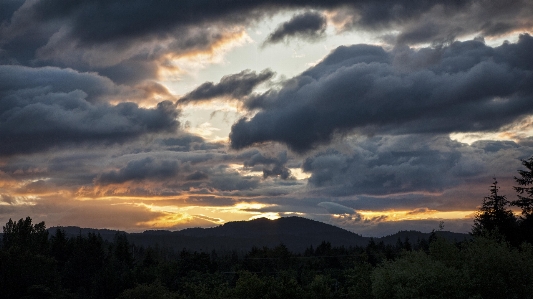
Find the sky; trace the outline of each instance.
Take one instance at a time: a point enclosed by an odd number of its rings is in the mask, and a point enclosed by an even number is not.
[[[230,221],[298,216],[329,223],[366,236],[382,236],[402,230],[432,231],[442,222],[446,231],[470,232],[474,215],[496,177],[501,193],[511,200],[517,198],[512,188],[522,160],[533,156],[533,2],[529,0],[386,1],[246,0],[80,0],[0,0],[0,223],[29,216],[36,221],[45,221],[47,226],[74,226],[117,229],[132,232],[154,229],[178,230],[190,227],[214,227]]]

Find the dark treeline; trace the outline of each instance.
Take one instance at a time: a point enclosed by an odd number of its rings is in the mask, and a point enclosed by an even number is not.
[[[448,241],[434,233],[429,238],[415,241],[398,239],[396,245],[386,245],[382,242],[377,243],[372,240],[365,247],[334,247],[327,241],[315,247],[310,247],[303,253],[293,254],[282,244],[272,248],[252,248],[244,254],[236,252],[194,252],[183,250],[179,252],[157,247],[136,247],[128,241],[125,234],[117,233],[113,241],[104,241],[99,235],[91,233],[69,238],[59,229],[49,237],[43,222],[33,225],[30,217],[15,222],[8,222],[4,228],[4,241],[0,254],[0,281],[3,297],[8,298],[533,298],[533,246],[526,241],[516,248],[497,235],[487,235],[456,243]]]
[[[177,251],[156,246],[144,247],[134,246],[123,233],[117,233],[113,241],[105,241],[99,234],[91,233],[68,236],[59,228],[53,234],[47,231],[44,222],[34,224],[30,217],[6,223],[0,253],[0,288],[2,298],[416,298],[533,298],[533,249],[531,229],[533,190],[532,174],[533,158],[522,162],[528,170],[519,172],[517,183],[518,200],[510,201],[498,192],[496,180],[476,216],[472,231],[473,239],[450,243],[434,231],[428,239],[400,239],[393,245],[371,240],[366,246],[336,247],[325,241],[300,253],[291,252],[282,244],[275,247],[254,247],[244,253],[233,251],[196,252],[187,250]],[[510,204],[522,208],[522,214],[517,217],[509,210]]]

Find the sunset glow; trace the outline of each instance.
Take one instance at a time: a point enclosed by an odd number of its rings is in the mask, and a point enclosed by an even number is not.
[[[514,180],[522,160],[533,156],[533,67],[532,6],[527,0],[512,6],[498,0],[483,8],[477,1],[390,3],[375,1],[213,1],[139,1],[127,8],[118,0],[98,7],[98,1],[68,3],[69,10],[54,11],[46,7],[61,7],[65,0],[1,1],[0,7],[0,222],[29,216],[50,226],[67,225],[134,231],[212,226],[264,217],[270,219],[296,215],[336,225],[354,232],[374,236],[404,229],[434,230],[442,221],[449,231],[469,232],[473,218],[495,176],[508,199],[515,199]]]

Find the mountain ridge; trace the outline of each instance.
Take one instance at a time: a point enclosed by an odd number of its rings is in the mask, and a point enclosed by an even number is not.
[[[293,216],[271,220],[262,218],[246,221],[235,221],[209,228],[189,228],[177,231],[163,230],[149,230],[139,233],[127,233],[119,230],[83,228],[73,226],[48,228],[51,234],[55,234],[56,229],[63,229],[68,236],[75,236],[81,234],[96,233],[101,235],[104,240],[112,241],[117,233],[123,233],[127,235],[129,241],[137,246],[157,246],[179,250],[186,249],[194,251],[210,252],[214,250],[230,251],[234,250],[246,252],[253,247],[274,247],[283,243],[288,249],[294,252],[302,252],[311,246],[315,247],[324,241],[330,242],[332,246],[366,246],[372,238],[374,242],[395,245],[399,238],[403,243],[407,237],[412,243],[422,239],[428,239],[431,234],[414,231],[400,231],[395,234],[377,238],[365,237],[361,235],[333,225],[301,217]],[[437,234],[451,241],[461,241],[471,237],[466,234],[442,231],[438,231]]]

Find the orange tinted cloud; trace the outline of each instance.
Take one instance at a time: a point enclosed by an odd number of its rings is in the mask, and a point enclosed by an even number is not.
[[[206,47],[193,49],[188,51],[175,53],[171,52],[164,55],[159,59],[159,71],[158,78],[162,80],[179,80],[180,76],[186,73],[195,71],[204,67],[209,64],[219,63],[223,62],[224,55],[230,50],[251,41],[251,39],[243,28],[238,27],[232,29],[226,30],[219,35],[218,39]]]
[[[140,107],[147,108],[151,108],[155,107],[158,103],[166,100],[174,102],[178,99],[163,85],[154,81],[145,81],[133,87],[129,97],[126,100],[128,101],[137,103]],[[125,100],[122,96],[121,98],[111,99],[109,102],[110,104],[117,105]]]

